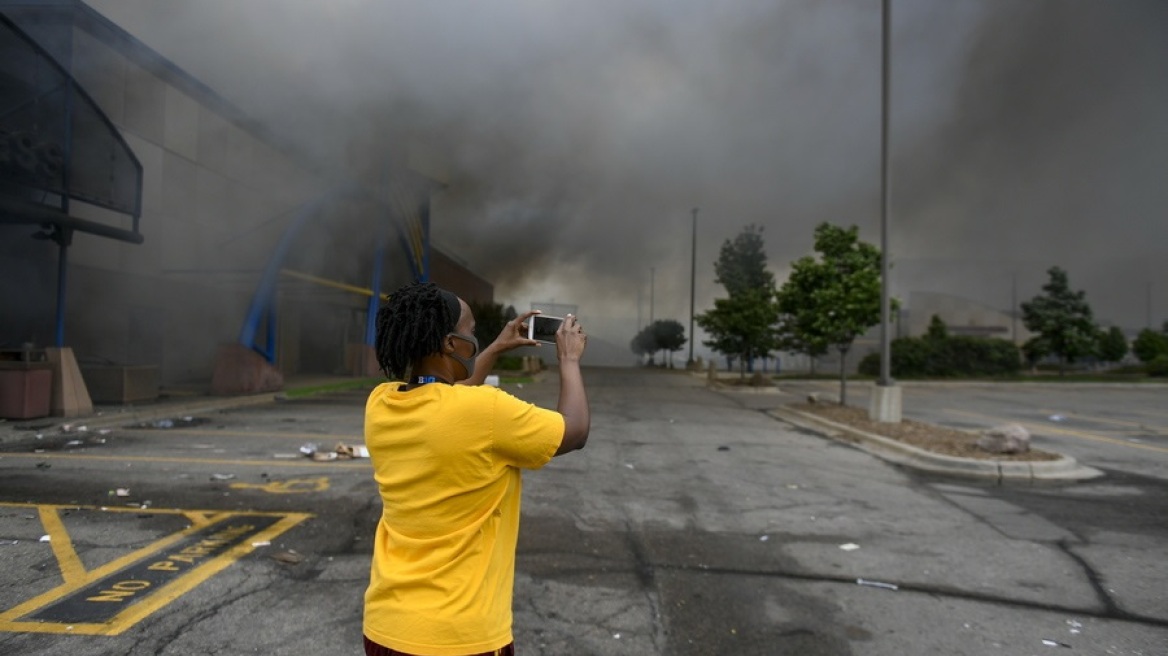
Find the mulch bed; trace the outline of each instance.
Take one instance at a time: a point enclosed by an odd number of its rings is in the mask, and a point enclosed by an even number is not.
[[[1034,449],[1021,454],[994,454],[977,447],[977,434],[905,419],[898,423],[875,422],[869,419],[867,411],[856,407],[817,403],[793,405],[794,409],[816,415],[837,423],[844,424],[862,431],[883,436],[935,453],[956,457],[1010,461],[1047,461],[1060,459],[1060,455]]]

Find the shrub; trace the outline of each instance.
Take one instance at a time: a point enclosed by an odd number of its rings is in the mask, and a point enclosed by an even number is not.
[[[935,333],[923,337],[895,339],[891,342],[892,373],[898,377],[1008,376],[1018,373],[1021,363],[1019,350],[1013,343],[1001,339],[966,336],[940,336]],[[880,354],[874,353],[864,357],[859,366],[860,373],[868,375],[878,375],[880,367]]]
[[[522,369],[522,358],[518,356],[505,356],[507,355],[498,357],[494,366],[494,369],[506,371],[517,371]]]
[[[1154,377],[1168,377],[1168,355],[1161,355],[1161,356],[1153,360],[1146,365],[1146,370],[1148,375]]]

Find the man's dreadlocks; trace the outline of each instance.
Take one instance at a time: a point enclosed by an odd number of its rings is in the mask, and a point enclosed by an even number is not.
[[[414,363],[424,357],[442,351],[442,339],[453,330],[459,318],[459,305],[455,296],[432,283],[414,283],[405,286],[393,293],[388,303],[379,310],[377,316],[376,354],[379,367],[392,379],[404,379]]]

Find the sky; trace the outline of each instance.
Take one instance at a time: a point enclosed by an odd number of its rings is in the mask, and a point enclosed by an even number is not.
[[[725,294],[712,272],[720,246],[750,224],[762,226],[771,268],[781,284],[792,261],[811,252],[813,227],[822,222],[859,226],[862,239],[880,244],[880,3],[875,0],[600,0],[596,1],[206,0],[179,3],[148,0],[90,0],[91,5],[272,129],[295,138],[323,162],[341,167],[353,142],[390,150],[416,139],[444,154],[451,184],[434,198],[433,239],[495,284],[496,299],[524,310],[534,302],[574,303],[592,335],[623,346],[649,318],[689,321],[694,211],[696,207],[696,312]],[[912,291],[947,292],[1002,309],[1038,293],[1050,266],[1066,268],[1073,288],[1084,289],[1099,321],[1136,329],[1168,318],[1168,4],[1160,0],[892,0],[890,138],[892,192],[889,225],[892,294],[906,300]]]

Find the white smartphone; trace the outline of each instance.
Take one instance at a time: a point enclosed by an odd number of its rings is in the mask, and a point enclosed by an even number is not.
[[[550,316],[539,314],[531,316],[528,320],[528,338],[546,343],[554,344],[556,340],[556,333],[565,319],[558,317]]]

